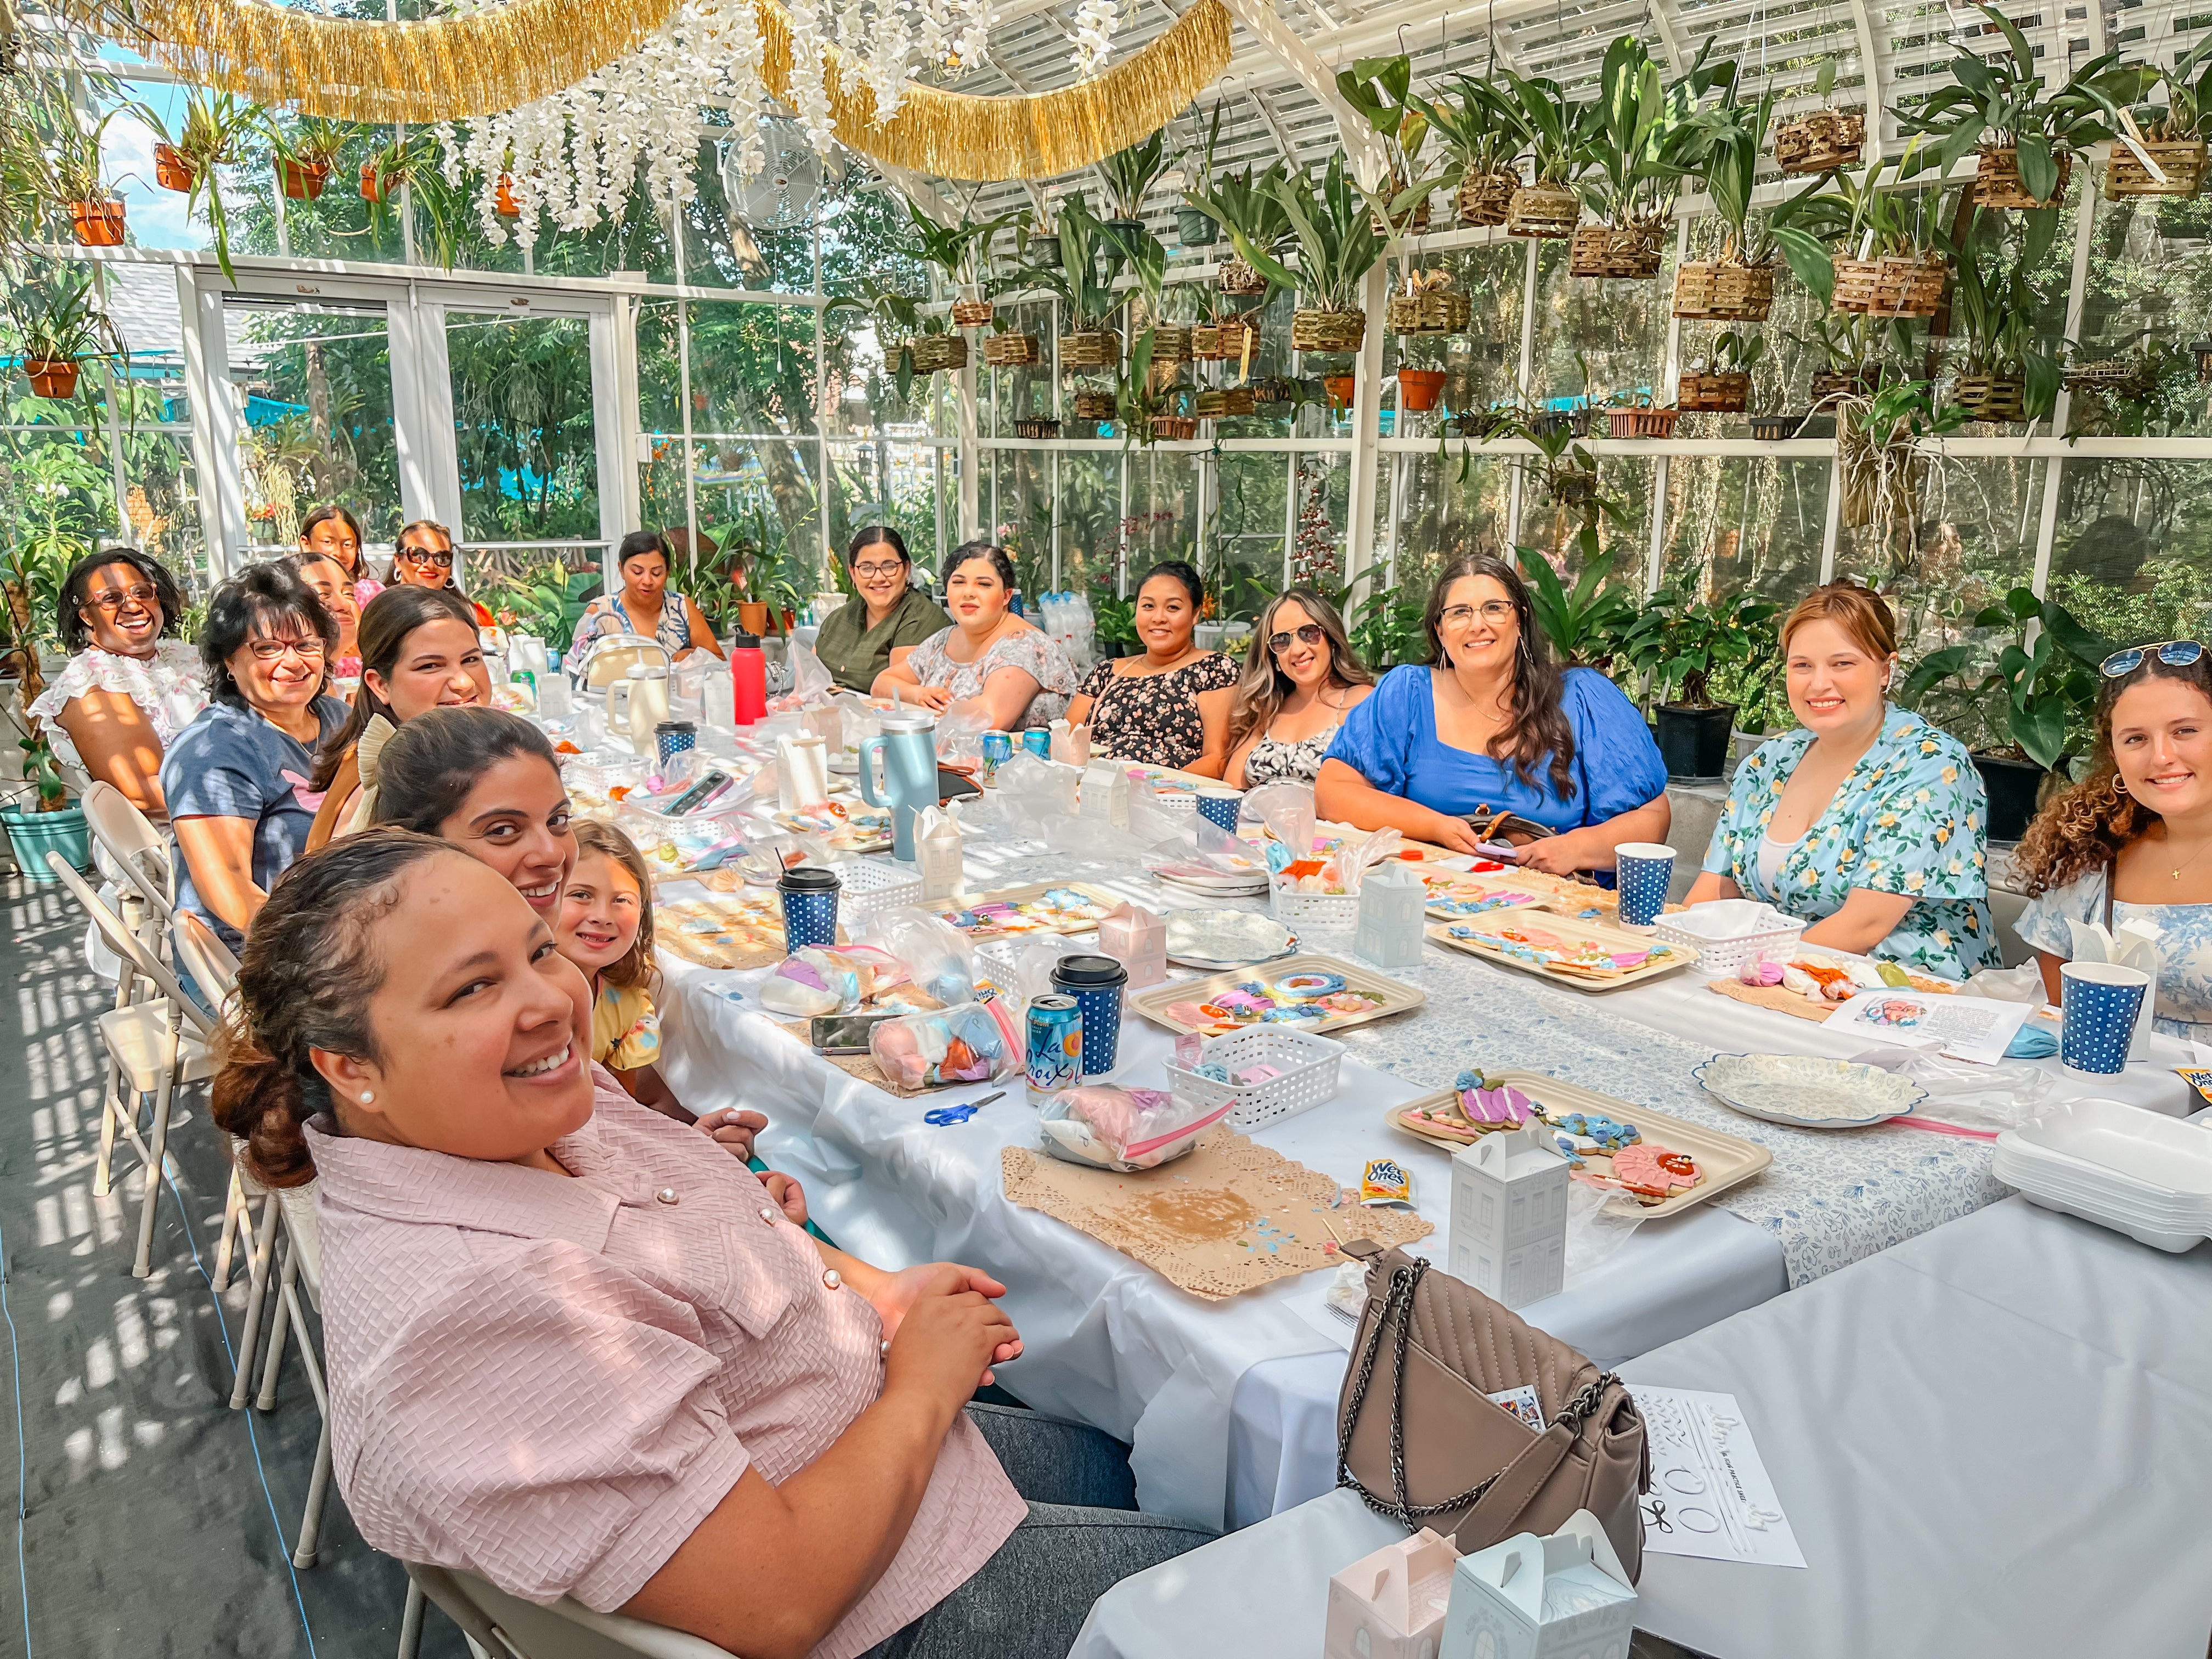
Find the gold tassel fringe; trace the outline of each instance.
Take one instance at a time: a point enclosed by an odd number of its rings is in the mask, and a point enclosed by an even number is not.
[[[635,49],[673,15],[677,0],[514,0],[477,12],[424,21],[392,22],[339,18],[259,0],[135,0],[131,10],[147,56],[194,82],[244,94],[258,102],[295,106],[308,114],[368,123],[408,122],[422,125],[507,111],[572,86]]]
[[[1148,137],[1183,109],[1224,70],[1231,56],[1231,19],[1220,0],[1200,0],[1157,40],[1094,78],[1046,94],[1009,97],[979,96],[918,86],[907,90],[897,113],[886,124],[874,121],[872,93],[855,73],[847,87],[842,52],[830,49],[827,76],[834,128],[842,143],[876,160],[945,179],[977,181],[1044,179],[1079,169]],[[787,15],[774,0],[760,0],[758,9],[765,49],[763,75],[771,91],[787,100],[791,51]]]

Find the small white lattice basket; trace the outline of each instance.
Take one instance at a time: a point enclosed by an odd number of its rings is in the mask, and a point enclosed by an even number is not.
[[[1281,1075],[1254,1085],[1226,1084],[1168,1062],[1170,1091],[1177,1100],[1212,1111],[1233,1102],[1228,1123],[1242,1133],[1280,1121],[1330,1101],[1335,1095],[1343,1044],[1287,1026],[1261,1024],[1205,1042],[1201,1061],[1220,1065],[1233,1076],[1257,1064],[1277,1066]]]
[[[841,881],[840,915],[849,923],[899,906],[921,904],[924,884],[918,872],[885,858],[863,858],[840,862],[833,866]]]
[[[1270,881],[1270,915],[1300,935],[1319,932],[1352,933],[1357,929],[1359,902],[1358,895],[1305,893]]]
[[[1778,957],[1796,946],[1808,923],[1763,905],[1750,930],[1719,937],[1681,925],[1686,918],[1710,907],[1658,917],[1654,928],[1655,937],[1666,943],[1693,949],[1699,953],[1698,971],[1714,978],[1734,977],[1747,964],[1765,956]]]

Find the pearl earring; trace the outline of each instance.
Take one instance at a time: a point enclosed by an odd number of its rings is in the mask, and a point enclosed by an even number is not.
[[[360,1097],[361,1103],[366,1105],[373,1103],[375,1097],[374,1092],[370,1091],[364,1091]]]

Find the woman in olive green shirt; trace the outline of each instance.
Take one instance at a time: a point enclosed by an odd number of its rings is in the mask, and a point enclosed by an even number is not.
[[[858,594],[820,625],[815,653],[840,687],[866,693],[889,664],[892,650],[914,647],[950,626],[951,618],[924,591],[910,586],[911,561],[900,532],[891,526],[872,526],[859,530],[848,550],[848,567]]]

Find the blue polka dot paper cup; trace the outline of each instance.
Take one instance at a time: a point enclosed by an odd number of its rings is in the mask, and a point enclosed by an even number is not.
[[[840,882],[834,872],[817,866],[802,865],[786,870],[779,884],[785,927],[787,951],[793,952],[805,946],[825,947],[836,945]]]
[[[2139,970],[2106,962],[2067,963],[2062,965],[2062,1004],[2061,1060],[2066,1067],[2081,1073],[2111,1075],[2124,1071],[2138,1013],[2149,986],[2149,976]]]
[[[1195,806],[1201,816],[1232,836],[1237,833],[1243,799],[1242,792],[1223,787],[1212,788],[1200,787],[1197,792]]]
[[[1118,1061],[1118,1042],[1127,974],[1127,967],[1116,959],[1098,955],[1079,954],[1062,957],[1051,974],[1053,990],[1075,998],[1080,1012],[1082,1047],[1081,1077],[1085,1082],[1112,1073]]]
[[[1623,843],[1616,848],[1616,873],[1620,902],[1620,921],[1625,926],[1641,928],[1654,926],[1664,908],[1674,867],[1675,848],[1662,843]]]

